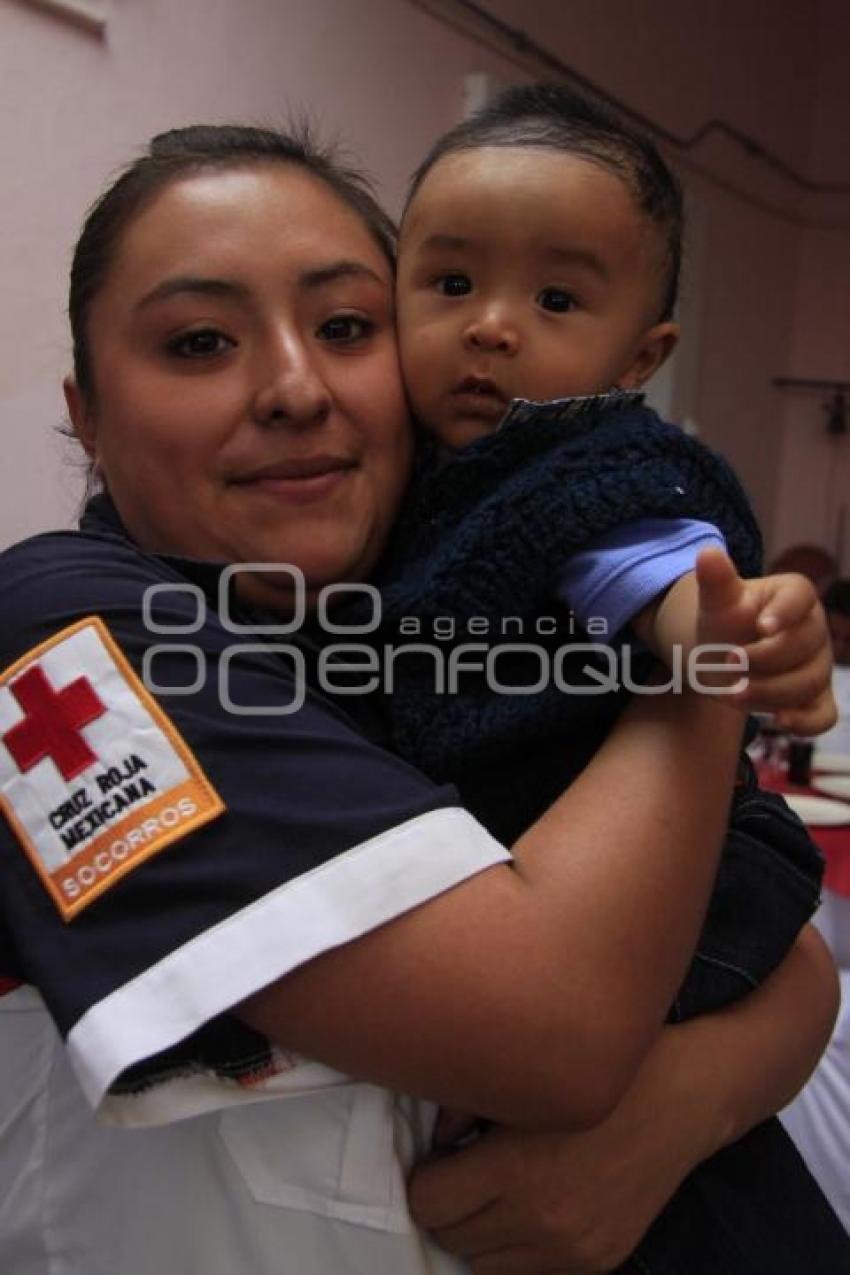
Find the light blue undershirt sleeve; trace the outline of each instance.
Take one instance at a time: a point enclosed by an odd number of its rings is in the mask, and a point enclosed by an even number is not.
[[[586,626],[590,618],[606,621],[606,634],[613,637],[638,612],[683,575],[693,570],[698,553],[704,548],[714,546],[726,549],[725,539],[713,524],[694,520],[657,518],[636,520],[595,539],[591,544],[571,556],[557,578],[555,596],[572,610],[578,620]]]

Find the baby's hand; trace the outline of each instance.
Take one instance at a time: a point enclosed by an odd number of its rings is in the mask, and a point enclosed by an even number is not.
[[[774,712],[777,727],[802,735],[816,735],[832,727],[838,718],[831,689],[832,649],[825,614],[811,583],[802,575],[786,574],[742,580],[728,556],[718,549],[703,550],[696,563],[698,594],[697,638],[701,644],[728,644],[740,647],[746,656],[749,670],[742,675],[740,663],[730,654],[731,672],[726,685],[733,685],[736,677],[746,684],[724,698],[744,711]]]

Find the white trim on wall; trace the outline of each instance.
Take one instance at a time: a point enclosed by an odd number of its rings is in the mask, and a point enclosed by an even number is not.
[[[43,10],[57,17],[98,35],[104,32],[108,20],[107,0],[19,0],[31,7]]]

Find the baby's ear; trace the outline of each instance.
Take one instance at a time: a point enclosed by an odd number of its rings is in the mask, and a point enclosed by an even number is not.
[[[85,400],[74,377],[70,375],[63,380],[63,391],[74,434],[83,447],[90,459],[94,459],[96,454],[95,426]]]
[[[640,389],[662,365],[670,355],[678,342],[680,331],[679,325],[670,320],[656,324],[645,331],[634,354],[632,362],[623,375],[618,378],[618,385],[620,389],[631,390]]]

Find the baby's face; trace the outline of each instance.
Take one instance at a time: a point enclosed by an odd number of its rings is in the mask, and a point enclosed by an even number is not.
[[[401,232],[397,298],[401,356],[406,384],[417,419],[449,447],[460,448],[495,429],[514,396],[537,400],[602,392],[612,387],[635,388],[653,372],[675,343],[675,325],[652,323],[659,304],[663,248],[658,230],[641,214],[625,184],[609,170],[582,158],[547,149],[493,147],[452,154],[439,161],[427,176],[406,213]]]

